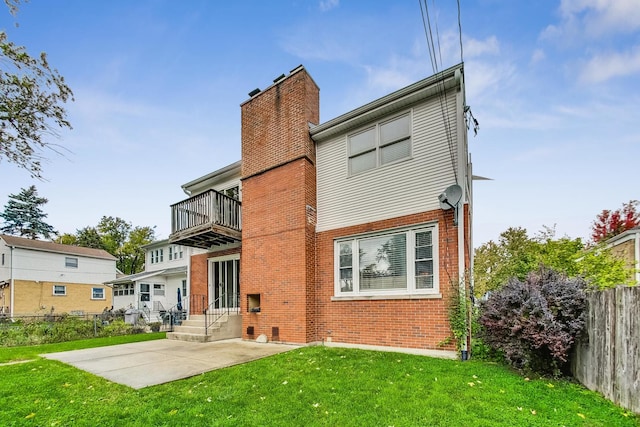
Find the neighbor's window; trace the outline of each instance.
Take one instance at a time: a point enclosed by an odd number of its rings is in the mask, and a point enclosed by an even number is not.
[[[153,295],[156,296],[164,296],[165,294],[165,285],[163,284],[154,284],[153,287]]]
[[[98,288],[94,287],[93,289],[92,287],[92,298],[90,299],[96,299],[103,300],[105,299],[105,295],[104,288]]]
[[[186,297],[187,295],[187,280],[183,279],[182,282],[182,296]]]
[[[141,283],[140,286],[140,291],[139,293],[140,297],[140,301],[150,301],[150,285],[148,284]]]
[[[151,262],[152,264],[156,263],[163,262],[163,249],[157,249],[150,252],[151,256]]]
[[[369,295],[438,293],[437,266],[435,255],[437,251],[436,225],[399,231],[380,233],[354,238],[340,239],[335,242],[335,259],[336,295]]]
[[[183,257],[183,249],[181,245],[173,245],[169,246],[169,260],[175,260],[182,259]]]
[[[65,257],[65,267],[72,268],[78,268],[78,258],[72,257]]]
[[[405,114],[387,121],[378,123],[373,126],[348,136],[349,168],[349,174],[354,174],[407,158],[411,156],[411,114]]]
[[[53,295],[62,296],[66,295],[66,286],[64,285],[54,285],[53,288]]]
[[[114,288],[113,292],[114,296],[120,296],[133,295],[134,293],[134,284],[132,283],[128,283],[126,284],[120,284],[114,285]]]

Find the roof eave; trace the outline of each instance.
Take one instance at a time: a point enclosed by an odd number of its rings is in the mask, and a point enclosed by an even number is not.
[[[367,122],[372,121],[392,111],[396,111],[435,95],[443,89],[440,83],[444,81],[444,89],[448,90],[461,84],[462,64],[458,64],[431,76],[360,107],[317,126],[310,128],[310,133],[313,139],[317,142],[325,140],[348,129],[352,129]]]

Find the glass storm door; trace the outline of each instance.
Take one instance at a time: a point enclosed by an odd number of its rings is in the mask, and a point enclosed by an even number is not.
[[[212,260],[210,263],[210,274],[211,276],[209,297],[210,303],[217,309],[238,308],[240,296],[239,281],[239,277],[240,259],[229,259],[227,260]]]

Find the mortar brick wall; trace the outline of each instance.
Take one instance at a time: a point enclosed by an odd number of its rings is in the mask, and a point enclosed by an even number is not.
[[[209,251],[211,252],[191,256],[190,261],[190,288],[191,296],[201,295],[207,297],[208,293],[208,260],[211,258],[241,253],[241,247],[236,248],[233,248],[215,251],[215,250]],[[190,314],[201,314],[192,310],[200,309],[199,305],[191,304],[190,307]]]
[[[102,284],[74,284],[59,282],[20,280],[14,280],[14,315],[40,315],[51,312],[52,306],[57,314],[75,311],[82,311],[86,313],[101,313],[105,307],[111,308],[112,304],[112,289]],[[93,287],[104,288],[105,299],[91,300]],[[62,285],[66,287],[66,295],[53,295],[53,285]]]
[[[265,333],[271,340],[305,343],[313,340],[315,335],[315,303],[314,298],[315,280],[315,212],[316,206],[315,147],[308,130],[308,123],[319,123],[319,90],[304,68],[298,68],[290,75],[242,105],[243,246],[241,260],[241,306],[243,310],[243,337],[249,339]],[[260,295],[260,313],[248,313],[248,295]],[[253,326],[254,334],[249,336],[246,329]],[[278,335],[274,335],[273,328],[278,328]]]
[[[317,341],[330,339],[334,342],[440,350],[455,350],[455,342],[441,344],[451,336],[447,310],[449,298],[458,292],[458,258],[457,237],[458,229],[453,224],[452,211],[436,210],[322,232],[316,235],[317,243]],[[429,299],[404,299],[331,301],[334,291],[334,239],[364,233],[428,223],[434,221],[438,222],[439,256],[439,288],[443,298]],[[468,224],[468,215],[465,220]]]

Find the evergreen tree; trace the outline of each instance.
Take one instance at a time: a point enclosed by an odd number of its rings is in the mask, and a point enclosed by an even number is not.
[[[9,194],[9,200],[0,216],[4,220],[4,224],[0,229],[3,233],[36,239],[40,236],[49,240],[56,233],[55,228],[43,221],[47,216],[40,207],[48,202],[48,199],[38,196],[36,187],[33,185],[26,189],[22,188],[20,194]]]

